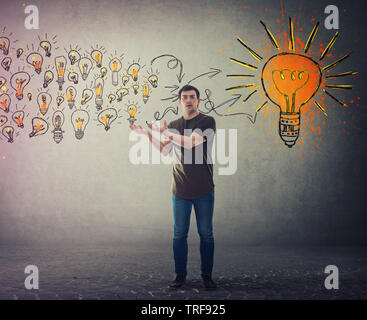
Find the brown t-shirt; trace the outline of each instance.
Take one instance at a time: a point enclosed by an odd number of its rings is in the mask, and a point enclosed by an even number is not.
[[[191,133],[196,132],[205,138],[205,142],[190,149],[185,148],[173,143],[173,167],[172,192],[177,196],[186,199],[196,199],[204,196],[210,193],[214,187],[213,176],[212,146],[216,128],[215,118],[200,113],[192,119],[186,120],[182,117],[169,123],[168,127],[172,132],[187,136],[191,136]]]

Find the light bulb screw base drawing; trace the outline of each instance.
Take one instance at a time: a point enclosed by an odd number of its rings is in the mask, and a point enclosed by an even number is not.
[[[63,137],[63,135],[64,131],[60,129],[53,129],[55,130],[51,131],[54,135],[53,136],[54,141],[58,144],[62,141]]]
[[[129,117],[127,120],[129,121],[130,125],[134,125],[134,124],[137,119],[134,117]]]
[[[84,132],[80,130],[79,130],[75,132],[75,137],[79,140],[83,138],[84,134]]]
[[[280,114],[279,125],[279,134],[284,143],[290,148],[294,146],[299,136],[300,126],[300,113],[285,113],[281,112]]]
[[[102,108],[103,100],[101,98],[97,98],[96,100],[95,98],[96,108],[98,110],[102,110]]]
[[[72,109],[73,109],[73,108],[75,104],[75,100],[69,100],[68,103],[69,108]]]
[[[19,94],[16,93],[15,95],[18,100],[22,100],[23,98],[23,93]]]
[[[64,80],[62,77],[58,77],[57,82],[59,86],[59,90],[62,91],[62,87],[65,81]]]

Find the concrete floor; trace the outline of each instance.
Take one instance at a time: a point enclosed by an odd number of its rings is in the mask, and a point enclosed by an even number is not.
[[[166,287],[174,277],[171,245],[150,248],[141,246],[101,246],[97,247],[75,246],[26,247],[22,246],[0,246],[0,300],[25,299],[150,299],[201,299],[205,300],[218,299],[367,299],[367,248],[345,247],[309,247],[305,248],[249,247],[243,246],[235,248],[216,246],[213,278],[219,287],[214,291],[205,291],[202,286],[200,275],[199,243],[189,245],[188,281],[182,290],[171,290]],[[24,268],[28,265],[37,265],[39,272],[39,290],[26,290],[24,286],[25,275]],[[325,273],[324,268],[328,265],[336,265],[339,269],[339,290],[327,290],[324,286]]]

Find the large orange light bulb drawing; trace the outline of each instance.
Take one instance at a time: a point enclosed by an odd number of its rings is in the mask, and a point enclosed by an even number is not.
[[[270,100],[276,105],[280,107],[279,132],[281,138],[288,147],[292,147],[295,143],[299,136],[300,124],[300,108],[310,100],[317,91],[321,83],[321,71],[319,65],[309,57],[292,53],[282,53],[271,57],[263,67],[261,80],[264,91]]]
[[[320,25],[320,21],[316,23],[307,39],[305,45],[298,37],[295,42],[293,21],[289,17],[289,35],[285,34],[285,44],[279,43],[264,22],[260,21],[270,41],[269,47],[279,52],[266,59],[258,52],[249,47],[241,38],[237,37],[238,41],[258,64],[265,63],[261,66],[236,59],[230,57],[231,61],[255,72],[261,71],[261,75],[249,74],[230,74],[226,77],[251,79],[251,83],[247,83],[227,88],[226,91],[230,91],[242,89],[246,90],[251,89],[241,103],[248,102],[258,92],[262,96],[260,86],[268,99],[258,107],[254,115],[243,113],[235,113],[230,115],[244,114],[254,124],[258,113],[269,101],[280,108],[279,119],[279,134],[282,140],[290,149],[297,143],[302,144],[297,140],[300,134],[301,122],[301,113],[304,117],[311,106],[310,99],[313,103],[327,118],[325,104],[318,99],[325,99],[318,94],[320,88],[333,102],[345,107],[346,103],[341,101],[328,90],[339,90],[352,89],[352,85],[340,84],[327,84],[328,79],[340,79],[357,74],[358,72],[349,71],[340,73],[329,73],[333,68],[348,58],[351,53],[346,54],[330,63],[325,61],[329,57],[328,53],[338,37],[338,30],[318,57],[314,57],[315,52],[309,52]],[[307,109],[301,110],[303,105],[307,105]],[[270,51],[265,50],[265,55]]]

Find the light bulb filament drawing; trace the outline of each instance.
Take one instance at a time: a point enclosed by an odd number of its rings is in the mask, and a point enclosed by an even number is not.
[[[295,108],[296,95],[297,91],[306,85],[309,79],[309,75],[307,71],[293,71],[286,69],[281,70],[273,70],[272,75],[272,79],[277,90],[284,96],[286,103],[286,112],[294,112]],[[291,95],[291,104],[289,98]]]

